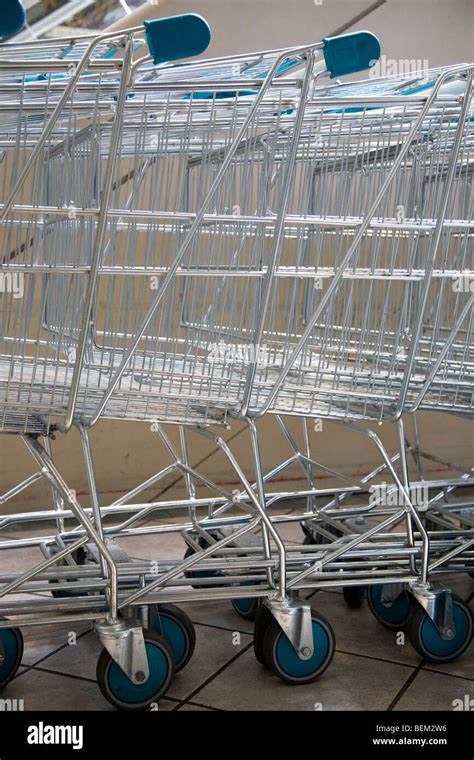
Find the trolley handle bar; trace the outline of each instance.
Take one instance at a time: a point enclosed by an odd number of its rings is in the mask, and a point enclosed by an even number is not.
[[[2,0],[2,7],[0,15],[0,37],[9,37],[14,35],[21,31],[25,25],[26,17],[25,11],[22,2],[19,0]]]
[[[187,13],[174,16],[145,21],[144,24],[148,47],[155,65],[175,60],[193,57],[202,54],[208,47],[211,40],[211,30],[205,19],[197,14]],[[323,52],[326,66],[331,78],[335,78],[369,69],[380,59],[380,42],[372,32],[361,31],[322,39]],[[3,7],[0,19],[0,37],[12,36],[23,28],[27,18],[21,0],[3,0]]]
[[[197,56],[207,49],[211,40],[211,30],[204,18],[197,14],[188,13],[144,22],[148,46],[155,65],[176,60]],[[369,69],[374,66],[379,59],[381,50],[379,40],[372,32],[361,31],[322,39],[321,45],[327,70],[331,78],[352,74]]]
[[[372,68],[380,58],[381,49],[379,40],[373,33],[366,31],[358,32],[340,35],[323,39],[323,52],[326,66],[331,78],[352,74]]]
[[[197,56],[207,49],[211,40],[211,30],[204,18],[197,14],[188,13],[144,22],[148,47],[155,65],[166,62]]]

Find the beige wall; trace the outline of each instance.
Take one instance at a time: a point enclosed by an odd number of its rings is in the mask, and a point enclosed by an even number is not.
[[[379,3],[371,0],[302,0],[159,0],[159,3],[145,3],[141,9],[112,28],[122,27],[148,19],[186,12],[200,13],[209,23],[213,34],[211,44],[205,56],[215,56],[317,41],[340,30],[351,31],[367,29],[377,34],[381,42],[382,52],[387,58],[427,60],[430,67],[474,59],[474,3],[470,0],[386,0]]]
[[[189,11],[199,12],[209,20],[213,31],[213,39],[208,56],[281,46],[313,41],[335,32],[352,20],[346,30],[370,29],[380,37],[383,53],[387,58],[427,60],[429,66],[474,59],[473,22],[473,0],[387,0],[364,16],[368,9],[377,4],[366,0],[323,0],[321,6],[312,0],[162,0],[156,5],[149,5],[138,15],[141,19]],[[92,442],[95,455],[98,485],[104,501],[110,501],[169,462],[156,433],[152,433],[147,424],[102,422],[92,432]],[[325,423],[322,432],[312,434],[315,456],[319,452],[323,463],[352,474],[363,474],[380,461],[376,452],[366,441],[335,425]],[[420,419],[424,447],[436,455],[467,466],[472,464],[474,445],[472,429],[467,421],[447,415],[424,414]],[[6,491],[35,469],[23,445],[15,436],[0,436],[0,491]],[[53,443],[58,463],[67,481],[87,504],[87,484],[82,465],[78,435],[73,432]],[[231,487],[236,478],[211,443],[194,437],[190,460],[195,464],[202,461],[201,470]],[[274,420],[264,420],[262,434],[264,461],[270,467],[288,455],[288,449],[276,431]],[[21,494],[1,509],[24,509],[49,503],[48,487],[41,485]],[[252,472],[249,442],[242,425],[237,424],[224,435],[231,440],[236,454],[251,476]],[[380,432],[390,450],[394,451],[397,444],[393,426],[385,426]],[[300,485],[298,468],[294,468],[285,474],[287,486]],[[443,477],[444,468],[432,461],[428,466],[430,477]],[[144,494],[151,499],[160,489],[155,487]],[[296,431],[299,426],[299,420],[292,420],[291,427]],[[177,487],[173,493],[185,493]]]
[[[151,431],[148,424],[105,421],[96,425],[91,434],[98,487],[104,503],[110,503],[142,481],[170,463],[170,459],[157,433]],[[381,463],[377,450],[367,439],[336,424],[324,422],[321,431],[310,430],[313,457],[325,465],[359,478]],[[436,457],[472,468],[474,448],[472,423],[446,414],[423,413],[419,417],[423,449]],[[82,504],[89,504],[87,481],[83,466],[79,436],[75,430],[66,436],[58,436],[52,445],[56,461],[70,488],[75,489]],[[213,444],[200,436],[189,434],[190,458],[199,471],[231,490],[236,487],[236,477],[222,455]],[[3,492],[36,470],[26,449],[16,436],[0,436],[0,481]],[[263,464],[268,470],[292,455],[273,418],[260,421]],[[238,422],[229,430],[221,431],[249,477],[254,474],[250,444],[246,429]],[[16,511],[50,504],[50,493],[46,483],[40,482],[7,503],[1,511]],[[299,466],[293,465],[271,484],[271,491],[305,487]],[[144,492],[140,501],[150,500],[167,487],[174,496],[184,499],[185,493],[182,481],[176,482],[176,477],[170,474],[165,480]],[[397,452],[397,437],[394,424],[374,427],[391,454]],[[439,479],[452,477],[453,473],[436,461],[426,461],[426,478]],[[295,418],[288,420],[292,432],[301,443],[301,421]],[[320,487],[328,487],[336,482],[318,470]],[[175,446],[179,445],[177,429],[169,425],[168,432]],[[207,489],[198,489],[198,495],[205,496]],[[411,438],[411,423],[407,420],[407,431]]]

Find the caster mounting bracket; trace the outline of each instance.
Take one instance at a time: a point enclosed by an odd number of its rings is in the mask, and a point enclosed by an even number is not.
[[[303,600],[296,598],[281,599],[275,596],[272,596],[263,602],[268,608],[293,646],[299,658],[303,660],[307,660],[311,658],[314,652],[314,647],[311,616],[311,609],[309,605],[305,604]]]
[[[134,684],[140,685],[147,681],[149,676],[149,669],[142,627],[134,620],[121,620],[114,622],[96,623],[95,627],[101,642],[112,658]]]
[[[421,583],[415,582],[410,585],[410,591],[418,602],[424,609],[438,630],[443,640],[451,640],[456,636],[451,590],[440,587],[434,587]]]

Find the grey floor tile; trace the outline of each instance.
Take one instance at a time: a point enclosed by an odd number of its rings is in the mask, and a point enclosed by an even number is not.
[[[158,561],[166,559],[182,559],[186,550],[186,545],[180,534],[175,532],[164,534],[153,534],[137,537],[134,536],[117,539],[117,543],[133,558],[140,558]]]
[[[27,547],[25,548],[15,548],[2,551],[2,566],[1,573],[16,575],[31,569],[45,559],[39,548],[35,547]],[[16,534],[7,533],[6,538],[14,540]],[[18,534],[22,539],[25,535]]]
[[[196,647],[193,657],[186,667],[175,676],[168,693],[171,697],[185,698],[234,657],[247,645],[253,640],[246,634],[240,634],[240,644],[234,644],[235,637],[232,632],[214,629],[197,625],[196,630]]]
[[[87,623],[76,623],[72,622],[67,624],[32,627],[23,627],[22,632],[24,643],[24,650],[22,663],[26,665],[32,665],[36,663],[49,655],[60,647],[68,644],[68,641],[74,640],[70,634],[75,634],[76,639],[91,628]],[[66,650],[73,650],[75,646],[66,646]]]
[[[224,601],[201,603],[202,602],[179,604],[185,610],[193,622],[214,626],[218,626],[235,631],[239,631],[246,632],[253,635],[253,622],[242,618],[234,609],[230,601],[224,599]]]
[[[316,709],[329,710],[385,710],[406,681],[411,670],[396,664],[385,663],[349,655],[337,653],[328,670],[314,683],[303,686],[289,686],[259,664],[255,657],[250,649],[193,697],[197,702],[227,710],[295,710],[312,711]]]
[[[185,698],[237,654],[239,650],[251,641],[251,637],[241,633],[240,646],[234,645],[232,632],[213,629],[202,626],[196,626],[196,647],[193,657],[186,667],[176,675],[168,692],[169,696],[180,699]],[[97,636],[91,633],[78,640],[76,646],[68,646],[41,663],[41,667],[53,671],[84,678],[95,679],[97,660],[102,650],[102,646]]]
[[[10,526],[5,531],[5,536],[16,538],[34,538],[54,535],[54,528],[52,528],[50,524],[36,520],[28,523],[22,523],[20,528],[18,524],[17,526]],[[37,508],[51,509],[52,505],[46,503]],[[25,547],[25,551],[38,550],[31,547]]]
[[[164,698],[159,701],[158,706],[158,711],[162,712],[167,711],[171,711],[175,709],[177,703],[173,700],[169,700],[165,698]]]
[[[24,710],[104,710],[113,709],[103,697],[96,683],[87,682],[69,678],[59,675],[45,672],[41,670],[29,669],[22,674],[15,678],[2,692],[2,698],[9,699],[24,699]]]
[[[439,580],[445,588],[450,588],[455,594],[464,600],[466,600],[474,590],[474,580],[466,572],[454,575],[440,575]]]
[[[470,679],[474,682],[474,644],[473,641],[467,651],[458,659],[450,663],[440,664],[427,663],[424,669],[426,670],[438,672],[453,676],[457,676]]]
[[[204,706],[198,705],[191,703],[186,703],[184,704],[178,708],[178,711],[182,712],[187,711],[213,711],[212,709]]]
[[[333,628],[336,636],[336,648],[346,652],[394,661],[408,665],[415,666],[420,662],[421,658],[413,649],[405,636],[405,644],[397,645],[397,633],[384,628],[373,616],[365,599],[360,609],[352,609],[347,606],[341,594],[334,594],[321,591],[310,599],[310,603],[313,609],[323,614]]]
[[[474,697],[474,683],[463,679],[426,671],[422,669],[395,706],[395,711],[404,710],[453,710],[454,706],[458,706],[464,704]],[[460,700],[460,702],[453,701]]]
[[[77,643],[65,647],[41,662],[41,667],[45,669],[74,676],[91,679],[95,680],[97,661],[103,648],[101,643],[97,635],[90,631],[85,635],[77,639]]]
[[[23,699],[24,711],[39,710],[52,710],[104,711],[115,710],[102,695],[96,683],[50,672],[42,668],[20,668],[17,675],[2,692],[2,699]],[[159,701],[159,711],[170,711],[177,707],[177,701],[165,698]],[[207,709],[194,706],[189,709]]]
[[[282,539],[286,542],[299,545],[303,543],[304,538],[304,534],[301,527],[300,523],[296,522],[289,522],[287,523],[281,523],[276,526],[279,534]]]

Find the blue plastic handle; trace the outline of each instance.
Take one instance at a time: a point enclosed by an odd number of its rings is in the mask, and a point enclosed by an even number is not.
[[[183,14],[144,22],[148,46],[155,64],[196,56],[205,51],[209,45],[211,38],[211,30],[204,18],[196,14]]]
[[[18,0],[2,0],[2,6],[0,10],[0,37],[8,37],[20,32],[26,22],[26,15],[22,3]]]
[[[323,51],[327,69],[330,73],[331,78],[347,75],[372,68],[380,58],[381,47],[378,39],[372,32],[362,31],[323,39],[324,46]]]

